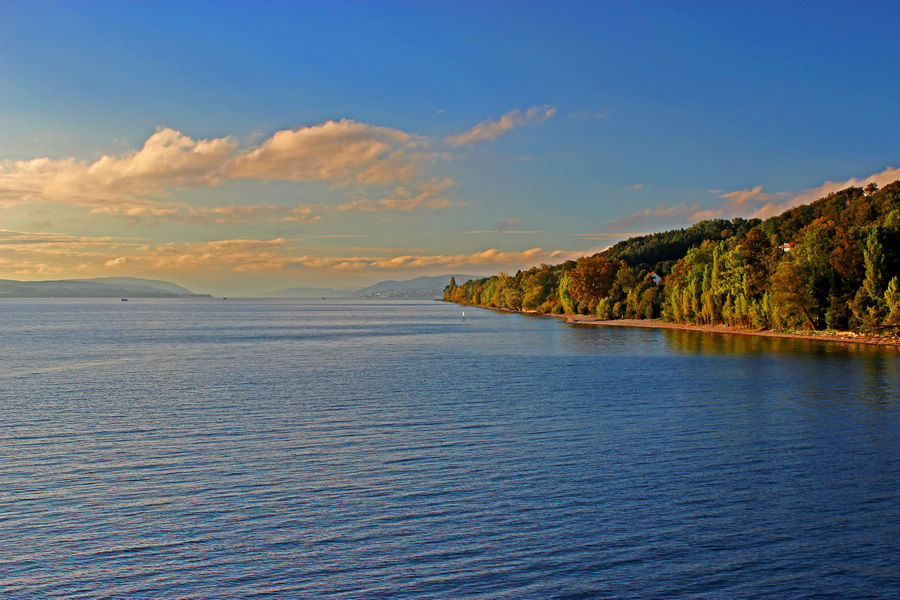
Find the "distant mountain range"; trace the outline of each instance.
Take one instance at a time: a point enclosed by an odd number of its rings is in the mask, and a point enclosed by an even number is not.
[[[480,279],[481,275],[448,274],[437,276],[423,276],[408,280],[386,280],[358,290],[343,290],[326,288],[298,287],[277,290],[264,294],[264,297],[325,298],[380,298],[389,299],[393,298],[420,299],[440,298],[451,277],[455,278],[458,284],[473,279]]]
[[[357,290],[356,295],[367,298],[438,298],[442,297],[444,289],[450,282],[451,277],[455,278],[457,284],[483,277],[478,275],[450,274],[438,276],[423,276],[408,280],[389,280],[380,282],[368,287]]]
[[[124,298],[209,297],[209,294],[197,294],[172,282],[126,277],[107,277],[103,278],[54,280],[50,281],[30,281],[0,280],[0,298],[107,298],[120,297]],[[481,279],[481,275],[448,274],[439,276],[423,276],[408,280],[388,280],[357,290],[347,290],[313,287],[296,287],[271,291],[260,296],[272,298],[371,298],[394,299],[423,299],[440,298],[452,276],[459,285],[472,279]]]
[[[171,282],[125,277],[108,277],[104,278],[56,280],[50,281],[30,281],[0,280],[0,298],[99,298],[122,297],[207,297],[207,294],[196,294],[185,288]]]

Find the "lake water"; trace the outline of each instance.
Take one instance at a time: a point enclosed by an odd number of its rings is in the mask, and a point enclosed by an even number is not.
[[[900,356],[893,350],[664,330],[575,326],[548,319],[465,308],[437,302],[117,300],[0,300],[0,598],[883,598],[900,595]]]

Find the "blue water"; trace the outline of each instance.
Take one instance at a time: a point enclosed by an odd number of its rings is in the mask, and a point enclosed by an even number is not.
[[[900,596],[900,363],[897,352],[811,342],[645,329],[573,326],[549,319],[476,310],[435,302],[148,300],[0,300],[0,598],[884,598]]]

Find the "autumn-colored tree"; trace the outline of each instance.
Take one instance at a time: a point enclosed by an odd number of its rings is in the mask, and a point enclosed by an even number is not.
[[[567,292],[578,312],[593,313],[600,299],[608,295],[615,281],[619,269],[626,267],[624,262],[596,256],[579,258],[576,262],[575,268],[568,272]]]

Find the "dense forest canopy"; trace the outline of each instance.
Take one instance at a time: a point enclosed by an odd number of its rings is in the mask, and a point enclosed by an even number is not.
[[[556,265],[543,264],[512,275],[504,273],[458,285],[454,280],[445,288],[444,299],[452,302],[542,313],[591,314],[604,318],[657,318],[690,324],[722,324],[763,329],[788,329],[880,331],[900,326],[900,180],[879,189],[873,183],[863,188],[851,187],[767,219],[706,220],[686,228],[630,238],[594,255]]]

